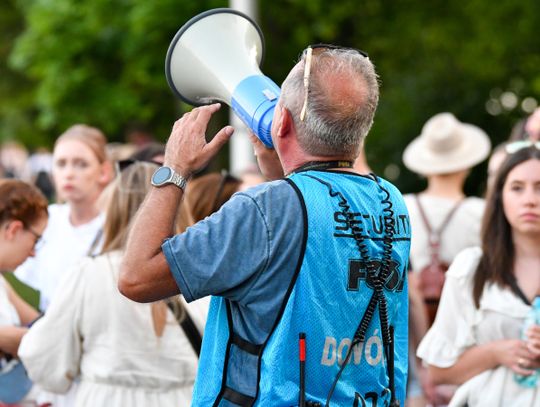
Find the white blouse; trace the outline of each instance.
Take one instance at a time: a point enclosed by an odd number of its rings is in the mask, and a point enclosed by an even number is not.
[[[14,271],[17,278],[40,292],[40,309],[45,312],[56,293],[60,282],[65,273],[69,272],[80,259],[87,255],[95,239],[99,241],[105,216],[101,214],[86,224],[73,226],[70,221],[70,208],[68,204],[53,204],[48,206],[49,218],[48,224],[43,234],[43,246],[39,249],[34,257],[30,257]],[[92,254],[100,247],[98,244]]]
[[[475,307],[472,294],[473,277],[482,254],[481,248],[473,247],[462,251],[455,259],[446,273],[446,279],[435,322],[421,342],[416,355],[428,364],[443,368],[452,366],[463,352],[473,346],[504,339],[519,338],[524,319],[530,308],[512,290],[493,284],[486,285],[481,298],[479,310]],[[525,407],[540,406],[540,390],[522,387],[513,380],[513,371],[503,366],[485,371],[467,381],[459,387],[449,406],[492,407],[520,406]]]
[[[161,338],[154,333],[150,304],[141,304],[131,301],[120,294],[117,288],[118,273],[122,254],[118,251],[94,258],[86,258],[74,269],[66,274],[45,316],[34,325],[24,337],[19,350],[19,354],[27,369],[30,377],[48,391],[62,393],[69,389],[74,379],[80,377],[75,406],[186,406],[190,404],[192,389],[196,374],[198,359],[182,329],[168,308],[166,325]],[[202,328],[206,316],[208,300],[191,303],[187,307],[196,325]]]

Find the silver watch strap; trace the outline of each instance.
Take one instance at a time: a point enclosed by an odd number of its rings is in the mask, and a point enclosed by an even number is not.
[[[173,173],[170,181],[184,191],[187,184],[187,180],[179,174],[174,171],[173,172]]]

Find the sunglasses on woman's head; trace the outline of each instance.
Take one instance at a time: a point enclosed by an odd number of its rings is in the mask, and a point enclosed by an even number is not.
[[[505,151],[509,154],[513,154],[520,150],[534,146],[536,149],[540,150],[540,141],[534,142],[530,140],[521,140],[519,141],[511,142],[505,146]]]

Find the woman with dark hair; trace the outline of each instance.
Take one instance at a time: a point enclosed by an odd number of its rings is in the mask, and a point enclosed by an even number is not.
[[[520,340],[521,327],[535,297],[540,294],[540,144],[527,141],[520,141],[506,145],[508,156],[501,166],[489,191],[482,226],[482,247],[468,248],[458,255],[446,274],[446,280],[435,322],[419,346],[417,354],[429,365],[429,371],[436,383],[456,384],[460,386],[449,406],[518,406],[523,407],[540,405],[540,392],[535,388],[522,387],[513,378],[514,374],[531,375],[540,365],[540,351],[537,346],[540,337],[538,327],[528,331],[528,341]]]

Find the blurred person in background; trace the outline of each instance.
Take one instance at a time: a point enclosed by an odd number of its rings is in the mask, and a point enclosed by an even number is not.
[[[133,160],[151,162],[152,162],[162,166],[164,158],[165,150],[165,145],[161,143],[155,142],[151,142],[141,147],[140,147],[133,152],[132,153],[129,158]]]
[[[508,143],[504,142],[496,146],[492,151],[490,157],[488,161],[487,174],[487,190],[492,186],[497,172],[501,165],[507,157],[506,146]]]
[[[124,160],[129,158],[134,151],[136,151],[137,147],[131,144],[114,142],[111,142],[106,145],[107,156],[110,161],[114,163],[118,161]]]
[[[62,393],[68,390],[76,377],[80,378],[74,405],[78,407],[111,406],[119,407],[130,406],[189,406],[198,362],[198,355],[179,322],[189,317],[201,335],[204,326],[208,305],[207,300],[178,304],[179,299],[173,300],[176,304],[170,310],[164,300],[148,304],[136,303],[122,296],[117,289],[118,273],[130,223],[151,186],[150,179],[158,165],[135,161],[121,171],[106,191],[103,252],[98,256],[85,258],[66,274],[45,316],[32,327],[22,343],[19,352],[31,378],[46,390]]]
[[[538,384],[530,388],[523,387],[514,380],[513,374],[530,375],[540,366],[540,326],[527,332],[528,340],[520,340],[520,332],[532,301],[540,292],[540,144],[535,145],[527,141],[519,141],[506,146],[508,157],[502,164],[488,193],[485,212],[482,223],[481,246],[466,249],[457,256],[446,274],[446,282],[435,322],[418,347],[418,356],[428,364],[431,376],[436,383],[450,383],[460,386],[449,406],[475,407],[508,406],[532,407],[540,405],[540,394]]]
[[[540,106],[529,116],[519,120],[513,127],[510,135],[508,139],[509,142],[524,140],[540,141]]]
[[[427,188],[420,193],[403,195],[409,212],[412,232],[410,259],[411,272],[409,277],[411,293],[419,293],[425,304],[424,310],[414,295],[412,299],[410,316],[412,329],[411,344],[413,356],[419,342],[434,318],[444,280],[444,271],[462,249],[479,244],[481,219],[484,207],[483,199],[475,197],[465,197],[464,185],[471,168],[484,160],[489,154],[491,143],[484,131],[473,125],[460,122],[450,113],[440,113],[429,119],[422,128],[421,134],[408,145],[403,154],[403,163],[410,170],[427,178]],[[420,377],[426,397],[434,404],[444,404],[451,394],[451,390],[441,388],[435,389],[418,360],[411,360],[411,369],[415,369],[415,373],[411,375],[411,380]],[[426,401],[422,395],[411,392],[409,397],[418,399],[418,405],[423,405]],[[430,267],[435,261],[442,267],[436,271]]]
[[[239,191],[244,186],[243,181],[231,175],[226,170],[219,173],[211,173],[197,177],[190,181],[186,188],[186,194],[180,205],[176,225],[176,232],[181,233],[191,226],[217,211],[234,193]]]
[[[35,254],[36,247],[46,227],[48,219],[47,207],[48,203],[45,197],[37,188],[19,180],[11,180],[5,179],[0,181],[0,273],[12,271],[23,262],[26,258]],[[29,380],[22,365],[17,358],[17,353],[21,339],[28,329],[27,327],[39,316],[38,312],[19,297],[2,275],[0,275],[0,403],[11,403],[36,401],[38,391]],[[13,380],[7,383],[8,376]]]
[[[513,127],[507,142],[503,142],[493,149],[493,150],[488,163],[488,180],[487,184],[488,188],[492,185],[496,172],[506,157],[507,155],[506,148],[507,144],[517,141],[529,140],[533,142],[540,141],[540,108],[537,108],[529,117],[519,120]]]
[[[4,177],[11,178],[21,179],[26,181],[30,181],[30,174],[28,164],[28,151],[25,146],[18,142],[14,141],[8,141],[3,144],[0,149],[0,161],[4,170]]]
[[[42,192],[45,195],[49,202],[53,201],[55,197],[54,184],[52,178],[52,163],[53,161],[52,154],[46,147],[39,147],[31,154],[28,160],[28,165],[32,181]]]
[[[527,134],[529,140],[536,142],[540,141],[540,108],[537,108],[529,117],[525,125],[525,130]]]
[[[34,258],[30,259],[17,269],[16,275],[21,281],[40,291],[40,310],[45,311],[56,292],[59,281],[75,262],[87,254],[96,253],[100,248],[102,232],[103,218],[97,206],[97,201],[101,193],[112,177],[112,166],[106,155],[106,139],[102,132],[96,128],[85,125],[75,125],[66,130],[56,141],[53,153],[53,177],[58,198],[62,203],[49,205],[49,223],[43,237],[44,243]]]
[[[44,244],[37,251],[35,256],[24,263],[14,272],[18,279],[39,291],[40,295],[40,309],[45,312],[58,290],[59,283],[63,276],[71,270],[73,265],[84,256],[97,253],[101,247],[104,217],[98,209],[97,202],[103,190],[112,178],[113,170],[106,153],[106,138],[99,129],[82,124],[78,124],[67,129],[55,142],[53,153],[53,167],[52,172],[58,201],[64,203],[50,204],[49,209],[49,223],[43,235]],[[64,396],[49,395],[55,407],[72,406],[76,386],[72,386],[72,391]]]
[[[245,190],[253,186],[258,185],[262,183],[267,181],[256,164],[253,163],[246,166],[239,174],[239,178],[242,183],[239,190]]]
[[[427,178],[427,187],[423,192],[404,195],[411,221],[411,229],[414,234],[411,241],[411,255],[410,260],[413,272],[418,273],[431,262],[430,249],[430,242],[448,218],[448,223],[439,237],[439,255],[442,262],[449,264],[463,248],[477,245],[480,237],[479,230],[485,202],[481,198],[465,196],[464,185],[471,168],[486,159],[489,154],[491,145],[489,138],[480,128],[458,121],[451,113],[440,113],[428,120],[424,126],[421,134],[408,145],[403,154],[403,163],[410,170]],[[430,226],[425,225],[424,215]],[[453,211],[452,216],[449,220],[448,215]]]

